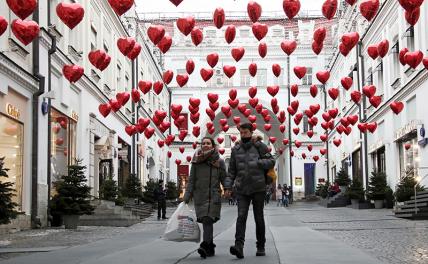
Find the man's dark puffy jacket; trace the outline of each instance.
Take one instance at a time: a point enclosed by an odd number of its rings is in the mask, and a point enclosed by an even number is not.
[[[166,200],[166,192],[162,185],[158,185],[158,186],[154,191],[154,197],[156,201],[161,201]]]
[[[228,172],[235,191],[239,194],[248,195],[258,192],[266,192],[265,174],[265,170],[272,169],[275,165],[275,160],[268,150],[268,147],[262,142],[260,137],[253,137],[251,141],[246,143],[241,142],[234,146],[232,149]]]

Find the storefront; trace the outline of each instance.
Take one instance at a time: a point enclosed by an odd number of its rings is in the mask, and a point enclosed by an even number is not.
[[[51,108],[50,114],[51,130],[51,147],[50,151],[51,159],[51,177],[50,181],[51,187],[51,197],[56,194],[55,183],[61,179],[61,177],[68,174],[68,166],[75,163],[76,159],[77,127],[78,115],[74,112],[72,112],[72,117],[67,116],[54,108]]]
[[[421,160],[420,153],[420,147],[418,143],[417,136],[417,126],[421,123],[418,121],[413,121],[404,127],[395,132],[395,141],[397,145],[398,149],[399,157],[399,176],[400,178],[407,174],[405,173],[413,170],[416,177],[418,174],[418,169],[420,165]]]

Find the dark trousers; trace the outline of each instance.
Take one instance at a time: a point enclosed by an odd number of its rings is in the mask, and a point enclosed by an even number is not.
[[[203,230],[203,241],[210,244],[211,243],[213,243],[213,226],[214,222],[212,218],[207,216],[206,216],[202,218]]]
[[[158,200],[158,218],[161,218],[161,210],[162,212],[162,218],[166,218],[166,200]]]
[[[264,248],[266,240],[265,235],[264,207],[264,205],[266,192],[260,192],[249,195],[239,195],[238,214],[237,222],[236,224],[235,243],[238,244],[244,245],[245,239],[246,225],[249,208],[252,201],[253,207],[253,212],[256,225],[257,248]]]

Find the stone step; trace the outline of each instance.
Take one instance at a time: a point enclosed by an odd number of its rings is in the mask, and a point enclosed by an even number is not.
[[[428,198],[428,194],[420,194],[418,193],[416,197],[417,199],[421,199]],[[414,200],[415,198],[415,196],[411,196],[410,199],[410,200]]]
[[[417,203],[424,202],[428,202],[428,198],[423,198],[421,199],[417,198],[416,201],[417,199]],[[405,205],[412,204],[414,204],[415,200],[413,199],[414,200],[409,200],[404,202]]]
[[[415,211],[418,212],[420,211],[420,208],[416,208],[416,211],[414,208],[402,209],[398,208],[394,211],[395,215],[403,213],[414,213]]]
[[[105,226],[124,227],[128,227],[135,224],[139,223],[142,221],[139,219],[120,219],[114,218],[106,219],[102,218],[104,219],[82,219],[79,221],[79,225],[82,226]]]
[[[79,217],[82,219],[126,219],[135,220],[139,220],[139,217],[134,215],[129,215],[131,216],[125,215],[111,214],[107,214],[99,215],[95,214],[93,215],[86,215]]]
[[[428,194],[428,190],[424,190],[426,191],[417,192],[417,195],[423,195]]]
[[[403,209],[410,208],[414,208],[415,206],[414,202],[413,204],[407,204],[398,206],[397,208]],[[427,207],[428,205],[428,203],[424,202],[426,203],[421,202],[423,203],[418,203],[417,201],[416,206],[418,208],[423,207]]]

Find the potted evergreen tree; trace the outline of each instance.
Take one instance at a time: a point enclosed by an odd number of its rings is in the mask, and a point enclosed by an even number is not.
[[[150,179],[146,184],[144,187],[143,197],[142,200],[146,203],[155,204],[154,191],[157,187],[157,183],[152,179]]]
[[[166,191],[167,189],[166,195],[166,199],[169,200],[173,200],[175,201],[178,197],[178,189],[176,183],[171,181],[168,181],[166,184]]]
[[[417,192],[424,191],[424,187],[418,184],[418,182],[416,181],[413,167],[405,172],[405,175],[401,178],[394,195],[397,202],[402,202],[410,200],[410,197],[414,195],[414,190],[416,184],[416,190]]]
[[[80,215],[87,214],[93,214],[94,208],[90,203],[90,187],[86,185],[86,178],[84,174],[86,167],[81,165],[83,161],[79,160],[76,160],[75,164],[68,166],[68,175],[64,175],[61,180],[55,183],[57,193],[53,198],[51,202],[51,213],[63,215],[62,216],[64,223],[66,229],[76,229],[78,225]]]
[[[18,214],[18,212],[14,209],[18,205],[12,201],[12,197],[14,196],[13,191],[13,184],[9,182],[4,182],[0,181],[0,225],[3,224],[8,224],[12,221],[11,220],[16,218]],[[4,177],[6,178],[8,177],[7,173],[8,169],[4,168],[3,169],[5,157],[1,158],[0,159],[0,177]]]
[[[336,176],[336,181],[339,185],[340,189],[342,192],[346,192],[347,189],[351,181],[351,180],[348,174],[344,169],[343,166],[339,171]]]
[[[387,183],[386,178],[386,174],[383,172],[377,172],[373,171],[370,178],[367,192],[367,196],[370,200],[374,200],[375,206],[376,209],[380,209],[383,208],[384,201],[386,197]]]
[[[352,205],[358,205],[359,203],[364,201],[365,192],[364,191],[363,185],[359,179],[357,178],[355,178],[352,182],[345,194],[351,201]]]
[[[131,174],[128,178],[126,182],[125,187],[122,191],[122,195],[127,198],[131,198],[134,199],[138,204],[143,195],[141,182],[139,178],[135,174]]]
[[[328,180],[325,184],[321,183],[318,184],[315,193],[316,195],[322,197],[324,199],[328,197],[328,190],[330,186],[330,184]]]
[[[117,182],[110,177],[107,179],[106,179],[100,187],[100,192],[99,190],[100,198],[100,199],[108,201],[116,202],[118,198],[118,189]]]

